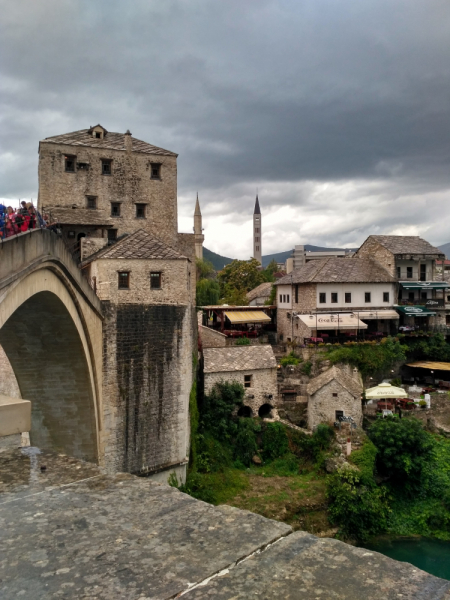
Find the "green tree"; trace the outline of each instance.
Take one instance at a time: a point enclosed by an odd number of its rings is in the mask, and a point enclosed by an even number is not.
[[[361,472],[355,468],[346,467],[339,470],[328,479],[327,497],[329,502],[329,514],[332,521],[340,526],[341,531],[348,536],[365,541],[370,537],[386,530],[388,517],[390,511],[385,488],[381,487],[364,485]]]
[[[219,303],[220,297],[220,287],[219,283],[215,280],[211,279],[202,279],[197,282],[196,289],[196,304],[199,308],[201,306],[216,305]]]
[[[200,423],[202,432],[207,432],[212,435],[214,439],[222,441],[229,441],[236,435],[237,429],[236,421],[232,419],[232,414],[235,408],[242,405],[245,391],[243,385],[237,382],[233,382],[219,381],[213,388],[210,394],[204,396],[200,414]]]
[[[197,280],[206,279],[213,279],[216,275],[215,270],[213,264],[209,261],[205,259],[198,259],[197,257],[196,262]]]
[[[222,297],[225,302],[232,304],[248,304],[245,294],[265,281],[264,271],[261,269],[260,264],[256,259],[252,258],[248,261],[238,260],[234,260],[221,271],[218,274],[218,280],[220,284]],[[237,298],[240,302],[235,302]]]
[[[423,474],[435,459],[434,442],[432,435],[425,430],[422,422],[415,418],[405,418],[401,419],[390,417],[378,421],[371,426],[368,432],[369,437],[377,449],[376,462],[377,469],[380,474],[389,478],[394,485],[401,487],[406,493],[413,493],[419,491],[421,487]]]
[[[272,260],[268,265],[263,271],[264,281],[268,282],[272,282],[275,281],[274,274],[278,271],[278,267],[277,263],[273,258]]]

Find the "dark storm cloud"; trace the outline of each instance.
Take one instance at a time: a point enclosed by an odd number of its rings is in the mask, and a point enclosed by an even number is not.
[[[1,196],[20,197],[37,195],[37,140],[102,122],[111,131],[131,130],[135,136],[179,153],[179,185],[181,214],[189,214],[193,192],[199,189],[206,217],[232,219],[249,209],[257,184],[264,193],[265,214],[280,207],[296,207],[307,220],[327,215],[336,233],[327,242],[359,240],[371,229],[393,230],[392,215],[404,229],[422,223],[430,232],[434,222],[429,210],[423,218],[420,197],[440,193],[450,187],[450,62],[450,14],[445,1],[412,2],[408,0],[229,0],[217,3],[204,0],[136,0],[132,2],[82,0],[76,3],[69,0],[0,0],[3,18],[0,39],[2,89],[1,104]],[[358,227],[336,224],[335,212],[356,211],[361,215]],[[327,181],[334,185],[332,194],[319,190]],[[218,226],[212,231],[220,246],[221,234]],[[442,219],[436,214],[436,232]],[[339,182],[355,182],[341,187]],[[292,239],[300,232],[292,230]]]

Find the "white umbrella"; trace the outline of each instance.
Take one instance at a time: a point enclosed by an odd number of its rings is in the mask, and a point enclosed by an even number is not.
[[[404,389],[397,387],[393,386],[388,383],[382,383],[377,386],[367,389],[365,393],[366,398],[372,399],[393,398],[404,398],[408,397],[407,393]]]

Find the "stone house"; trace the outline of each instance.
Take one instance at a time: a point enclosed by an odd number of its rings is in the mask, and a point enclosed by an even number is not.
[[[439,277],[437,263],[441,264],[445,258],[445,254],[425,240],[417,236],[401,236],[371,235],[365,241],[357,252],[357,256],[364,257],[372,257],[385,267],[398,282],[398,309],[401,319],[401,325],[416,327],[423,329],[433,328],[437,327],[445,330],[450,324],[450,295],[446,291],[445,271],[440,270]]]
[[[272,286],[272,282],[264,282],[246,294],[247,299],[250,306],[254,306],[263,305],[269,300],[271,294]]]
[[[296,341],[302,344],[305,338],[314,337],[324,333],[331,337],[336,336],[339,332],[358,333],[364,330],[389,333],[396,331],[399,317],[397,312],[393,309],[396,297],[396,281],[394,276],[373,258],[344,258],[331,257],[323,259],[311,261],[275,282],[277,289],[277,330],[280,341]]]
[[[361,377],[358,371],[347,365],[335,365],[310,381],[307,387],[308,397],[308,427],[312,429],[321,423],[334,423],[341,416],[351,416],[359,427],[362,423],[362,412],[361,395],[363,391],[363,385]]]
[[[220,381],[236,381],[242,384],[245,389],[244,405],[250,409],[246,411],[241,409],[242,413],[248,416],[264,416],[275,406],[277,395],[277,364],[271,345],[260,345],[258,346],[234,346],[222,348],[204,348],[203,352],[204,364],[204,388],[205,394],[210,393],[215,384]]]

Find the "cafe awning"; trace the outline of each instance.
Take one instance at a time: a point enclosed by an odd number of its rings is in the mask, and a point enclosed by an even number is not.
[[[417,289],[425,291],[431,289],[440,290],[449,288],[449,283],[445,281],[441,282],[432,282],[410,281],[412,282],[406,281],[401,281],[399,282],[403,289],[410,290]]]
[[[272,318],[262,311],[230,311],[225,313],[225,315],[229,320],[232,324],[247,323],[270,323]]]
[[[379,311],[360,311],[355,313],[359,319],[370,320],[392,320],[399,319],[398,313],[394,310],[381,310]]]
[[[407,363],[407,367],[420,368],[435,370],[441,370],[450,371],[450,362],[442,362],[422,361],[418,361],[413,363]]]
[[[350,313],[351,314],[345,313],[344,314],[338,313],[329,314],[323,313],[319,313],[312,315],[298,315],[296,316],[311,329],[316,330],[358,330],[367,329],[369,326],[357,318],[356,314]]]
[[[436,313],[429,310],[423,306],[396,306],[395,309],[398,312],[407,315],[407,316],[422,317],[434,316]]]

